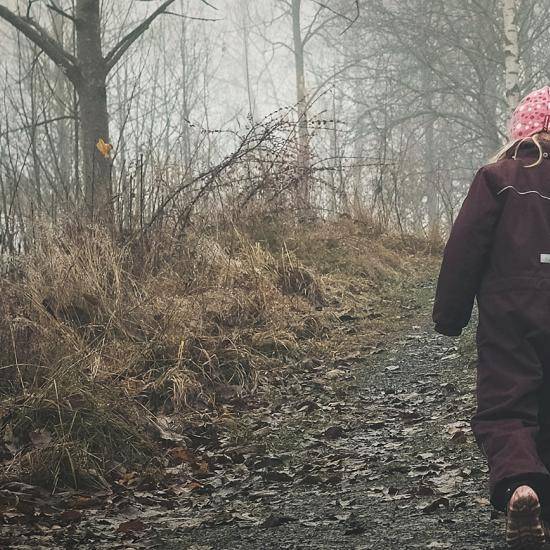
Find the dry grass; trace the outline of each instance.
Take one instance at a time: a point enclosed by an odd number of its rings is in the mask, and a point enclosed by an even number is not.
[[[373,293],[410,271],[411,244],[369,236],[369,230],[351,222],[303,227],[279,221],[225,228],[219,232],[196,230],[176,240],[165,234],[129,246],[118,243],[100,229],[43,231],[39,246],[17,264],[17,275],[0,280],[3,299],[0,308],[0,385],[2,436],[0,447],[14,456],[4,462],[3,477],[23,477],[47,486],[107,484],[127,468],[159,465],[163,450],[156,427],[156,415],[214,410],[230,396],[245,395],[268,383],[271,371],[289,360],[301,358],[330,328],[333,317],[330,306],[354,297],[349,285],[363,285]]]

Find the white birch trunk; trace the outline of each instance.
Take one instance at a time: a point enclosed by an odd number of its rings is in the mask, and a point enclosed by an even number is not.
[[[520,99],[519,74],[520,70],[519,53],[519,42],[517,22],[517,8],[518,0],[503,0],[503,12],[505,43],[504,44],[505,66],[505,91],[506,99],[509,111],[513,111],[518,104]]]
[[[298,167],[300,175],[299,203],[299,207],[306,209],[310,206],[310,185],[308,172],[310,159],[308,121],[308,103],[306,82],[305,75],[304,44],[302,36],[301,23],[301,4],[302,0],[292,0],[292,14],[293,36],[294,55],[296,78],[296,88],[298,119]]]

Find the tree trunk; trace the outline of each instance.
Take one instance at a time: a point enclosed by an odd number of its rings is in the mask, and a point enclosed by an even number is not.
[[[180,25],[179,41],[182,70],[180,93],[181,100],[180,113],[180,123],[182,130],[182,158],[185,177],[190,180],[192,173],[192,165],[193,161],[192,146],[192,138],[190,125],[190,121],[192,105],[192,98],[191,98],[193,78],[192,67],[193,60],[190,56],[189,45],[188,24],[186,20],[182,17]],[[181,11],[184,12],[183,0],[181,2]]]
[[[53,110],[55,117],[59,119],[55,124],[57,143],[60,151],[67,152],[71,150],[71,126],[69,121],[64,118],[73,110],[72,86],[63,73],[58,65],[53,65],[52,77],[54,81],[54,86],[53,90],[54,100]],[[71,157],[69,154],[61,154],[57,163],[58,173],[64,193],[65,202],[68,204],[75,199],[74,189],[71,189],[70,181],[72,176]],[[66,19],[61,15],[57,13],[51,14],[53,34],[63,48],[71,40],[66,40]]]
[[[517,0],[504,0],[503,5],[503,16],[505,41],[504,45],[505,67],[505,92],[508,110],[513,111],[519,103],[520,98],[519,75],[520,70],[519,55],[519,42],[517,22]]]
[[[304,52],[304,46],[302,38],[301,25],[301,0],[292,0],[292,12],[293,34],[295,66],[296,76],[296,88],[298,119],[298,143],[297,160],[299,175],[299,187],[298,191],[299,203],[299,207],[307,209],[310,205],[310,189],[309,172],[310,158],[309,141],[307,91],[305,77]]]
[[[29,124],[30,128],[29,135],[33,165],[34,190],[39,208],[44,208],[43,194],[41,178],[40,159],[40,155],[37,144],[38,138],[37,122],[39,117],[37,104],[36,75],[36,66],[33,61],[29,77],[29,81],[30,87],[29,91],[30,97],[30,105]],[[33,48],[32,56],[37,60],[39,53],[33,51],[37,48]]]
[[[108,71],[102,54],[101,39],[100,0],[78,0],[76,5],[77,29],[76,37],[80,76],[77,80],[76,87],[79,98],[79,106],[85,202],[88,213],[92,220],[96,219],[112,222],[111,161],[100,153],[97,147],[99,139],[109,144],[109,122],[106,80]]]
[[[245,76],[248,100],[249,108],[249,114],[252,119],[254,119],[256,110],[255,99],[253,95],[251,83],[250,58],[250,49],[249,45],[250,39],[250,29],[249,31],[250,17],[248,11],[248,0],[244,0],[241,4],[242,33],[243,41],[243,49],[245,65]]]
[[[424,137],[423,149],[421,153],[424,177],[424,186],[427,206],[428,235],[430,239],[437,239],[439,232],[440,217],[439,206],[439,196],[436,184],[437,177],[436,162],[436,157],[435,122],[433,114],[433,106],[432,75],[428,67],[422,66],[420,73],[421,79],[422,96],[425,110],[428,114],[424,118],[425,122],[424,131]]]

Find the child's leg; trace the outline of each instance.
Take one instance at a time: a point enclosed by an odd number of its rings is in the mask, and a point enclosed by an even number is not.
[[[546,467],[550,472],[550,340],[545,338],[545,341],[540,343],[537,347],[540,356],[544,366],[544,376],[543,383],[539,397],[539,431],[537,439],[537,445],[539,456]],[[542,509],[542,516],[546,521],[550,521],[550,502],[546,502]]]
[[[498,297],[492,297],[487,308],[482,301],[479,305],[479,323],[477,336],[478,356],[477,396],[478,400],[477,412],[472,421],[474,435],[489,464],[491,501],[497,509],[504,511],[507,503],[507,490],[510,485],[520,483],[529,485],[536,491],[543,505],[550,488],[550,475],[538,452],[537,437],[539,430],[539,399],[543,376],[542,364],[532,343],[524,336],[526,332],[524,323],[510,308],[504,299],[499,303]]]

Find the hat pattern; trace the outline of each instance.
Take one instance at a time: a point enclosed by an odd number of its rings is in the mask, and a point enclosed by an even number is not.
[[[532,92],[523,98],[515,110],[510,121],[508,130],[511,140],[516,140],[528,137],[540,132],[549,130],[550,122],[550,85],[543,88]]]

